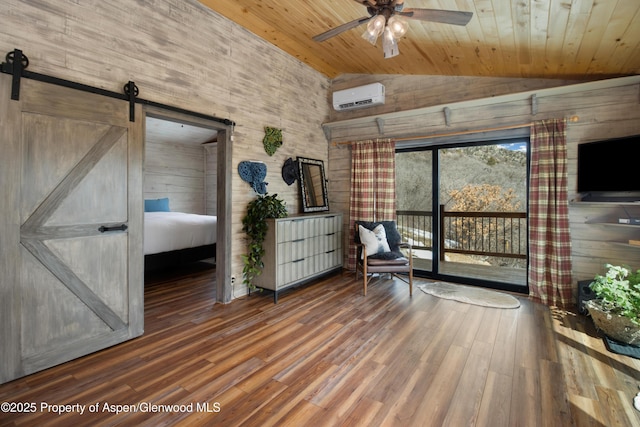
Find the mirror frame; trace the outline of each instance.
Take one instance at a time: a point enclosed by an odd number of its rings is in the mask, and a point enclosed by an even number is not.
[[[313,212],[328,211],[329,207],[327,187],[327,183],[324,166],[324,162],[321,160],[310,159],[302,157],[297,157],[296,161],[298,166],[298,178],[300,190],[302,210],[305,213]],[[305,176],[305,166],[309,166],[308,165],[320,167],[320,188],[322,192],[322,204],[318,205],[312,205],[308,203],[309,190],[308,185],[312,185]],[[317,188],[317,183],[313,186]]]

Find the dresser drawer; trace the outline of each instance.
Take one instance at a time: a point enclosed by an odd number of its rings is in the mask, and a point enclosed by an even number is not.
[[[342,267],[343,260],[342,237],[342,214],[316,214],[268,220],[268,229],[264,244],[265,254],[263,258],[264,266],[260,275],[254,279],[255,286],[275,291],[276,301],[278,291],[313,278],[319,275]]]

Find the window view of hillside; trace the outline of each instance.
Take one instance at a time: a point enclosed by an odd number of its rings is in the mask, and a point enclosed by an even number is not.
[[[495,280],[525,282],[526,260],[526,235],[527,143],[501,144],[434,149],[396,153],[396,171],[398,211],[398,225],[403,234],[414,246],[416,268],[431,272],[433,267],[432,258],[434,247],[438,248],[440,273],[472,277],[484,267],[498,267],[502,269]],[[438,155],[439,173],[439,190],[434,191],[432,181],[434,155]],[[432,238],[435,223],[440,231],[440,241],[434,242]],[[437,193],[439,212],[432,212],[432,202]],[[514,278],[513,269],[522,271]]]

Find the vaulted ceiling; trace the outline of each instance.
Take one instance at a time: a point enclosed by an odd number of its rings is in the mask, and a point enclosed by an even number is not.
[[[399,42],[400,55],[384,60],[380,39],[375,47],[361,37],[366,23],[322,42],[314,42],[312,37],[340,25],[369,15],[361,0],[199,0],[205,5],[302,61],[330,78],[343,74],[386,74],[588,79],[640,74],[640,0],[405,0],[405,8],[425,8],[472,12],[473,16],[466,26],[409,20],[409,29]]]

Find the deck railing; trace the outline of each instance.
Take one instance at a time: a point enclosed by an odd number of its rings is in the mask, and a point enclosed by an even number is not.
[[[440,259],[444,260],[445,253],[452,253],[509,258],[526,259],[527,255],[527,221],[525,212],[468,212],[446,211],[443,205],[440,210]],[[433,216],[431,211],[397,211],[397,221],[398,227],[404,238],[410,241],[415,249],[433,250],[433,246],[431,229],[433,231]]]

